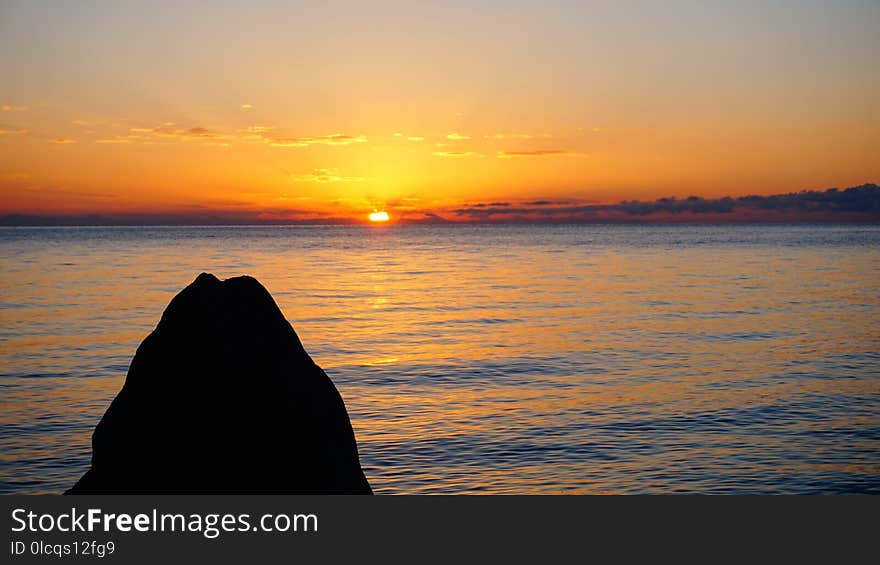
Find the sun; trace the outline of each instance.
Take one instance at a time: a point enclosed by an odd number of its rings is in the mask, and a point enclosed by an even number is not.
[[[383,211],[376,211],[369,214],[369,220],[372,222],[385,222],[389,221],[389,216],[387,212]]]

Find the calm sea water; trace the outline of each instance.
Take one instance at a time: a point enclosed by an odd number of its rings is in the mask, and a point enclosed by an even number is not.
[[[120,387],[137,344],[152,330],[169,300],[203,270],[222,277],[253,274],[270,290],[311,354],[335,382],[348,406],[366,473],[377,493],[791,493],[880,491],[880,226],[622,227],[618,226],[95,228],[0,228],[0,400],[1,492],[58,493],[71,485],[89,465],[91,431]]]

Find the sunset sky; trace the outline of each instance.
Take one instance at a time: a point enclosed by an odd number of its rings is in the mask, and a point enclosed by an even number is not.
[[[691,195],[711,197],[842,187],[880,180],[880,2],[866,1],[415,2],[53,2],[4,0],[0,6],[0,214],[224,213],[283,219],[365,216],[386,209],[392,218],[417,218],[479,203],[545,201],[583,203]]]

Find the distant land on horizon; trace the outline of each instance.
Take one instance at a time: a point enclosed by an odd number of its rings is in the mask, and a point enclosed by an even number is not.
[[[432,211],[390,211],[394,224],[409,225],[502,224],[677,224],[696,223],[723,224],[750,223],[880,223],[880,186],[872,182],[844,189],[833,188],[764,196],[754,195],[708,199],[697,196],[660,198],[653,201],[625,200],[615,204],[606,204],[574,199],[561,199],[479,202],[455,208]],[[211,211],[200,213],[178,212],[156,213],[126,213],[51,215],[13,213],[0,216],[0,226],[89,226],[282,225],[361,225],[369,222],[353,217],[333,216],[287,219],[277,213],[268,214],[262,211]]]

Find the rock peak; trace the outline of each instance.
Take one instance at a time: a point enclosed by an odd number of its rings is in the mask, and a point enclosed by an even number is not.
[[[92,467],[68,493],[314,493],[367,494],[372,491],[361,469],[354,434],[342,398],[324,371],[313,362],[270,294],[255,278],[244,276],[223,280],[204,272],[172,299],[154,331],[139,345],[124,384],[94,431]]]

